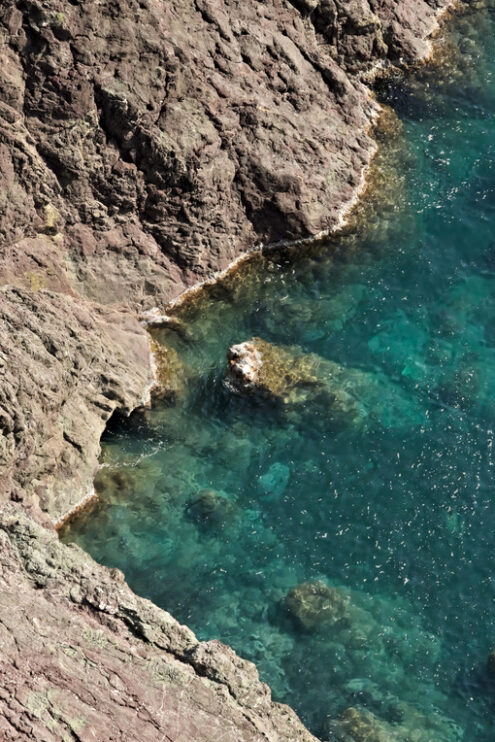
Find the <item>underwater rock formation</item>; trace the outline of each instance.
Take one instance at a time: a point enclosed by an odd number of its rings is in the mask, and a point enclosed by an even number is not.
[[[313,630],[323,625],[330,626],[346,622],[347,616],[347,609],[349,602],[349,596],[321,581],[314,582],[304,582],[292,589],[285,598],[285,606],[291,617],[305,630]]]
[[[156,386],[152,389],[153,397],[158,397],[165,399],[175,400],[184,390],[186,371],[175,348],[163,345],[152,337],[151,342],[151,347],[155,369]]]
[[[379,718],[373,713],[367,709],[350,707],[343,712],[338,720],[330,722],[325,732],[325,736],[338,742],[412,742],[460,742],[463,737],[462,732],[449,720],[437,713],[423,714],[404,703],[405,716],[400,723],[390,723]]]
[[[372,373],[345,367],[312,353],[305,353],[299,348],[291,346],[276,346],[259,338],[253,339],[230,347],[227,352],[228,366],[225,379],[227,387],[235,393],[248,396],[256,401],[266,401],[274,403],[287,413],[290,419],[297,422],[298,415],[312,414],[315,423],[337,429],[348,426],[359,427],[376,424],[390,428],[416,425],[424,422],[424,417],[415,401],[410,399],[381,372]]]
[[[213,527],[220,528],[235,517],[236,510],[235,504],[228,499],[225,494],[221,493],[209,488],[201,490],[192,497],[186,505],[186,515],[201,529],[207,529]]]

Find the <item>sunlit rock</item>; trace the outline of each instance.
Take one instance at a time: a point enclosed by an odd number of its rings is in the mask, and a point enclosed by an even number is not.
[[[313,353],[304,353],[300,348],[289,346],[276,346],[257,337],[247,341],[230,347],[227,354],[229,364],[226,375],[226,385],[232,392],[249,397],[258,402],[271,402],[282,408],[296,423],[299,415],[311,415],[315,425],[321,424],[336,428],[351,426],[355,428],[376,424],[389,428],[421,424],[425,420],[417,402],[389,380],[383,373],[377,372],[372,373],[353,368],[348,368]]]

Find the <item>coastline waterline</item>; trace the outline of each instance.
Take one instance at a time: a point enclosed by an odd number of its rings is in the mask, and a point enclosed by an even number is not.
[[[495,180],[492,170],[495,99],[492,44],[494,21],[488,8],[475,24],[468,18],[458,21],[459,70],[446,70],[437,78],[424,69],[416,80],[388,92],[406,130],[384,152],[388,181],[394,183],[394,198],[381,198],[367,211],[367,225],[297,257],[273,253],[253,270],[211,287],[205,296],[177,311],[183,330],[164,327],[156,336],[176,351],[182,363],[181,384],[173,397],[114,425],[105,438],[99,502],[89,517],[70,522],[62,538],[77,541],[100,561],[123,570],[131,586],[189,625],[202,639],[218,637],[255,662],[277,699],[290,703],[320,738],[343,739],[351,707],[366,721],[383,725],[392,739],[445,740],[492,740],[494,686],[484,664],[495,643],[492,456],[495,334],[493,328],[495,258],[492,238]],[[331,429],[325,408],[318,404],[291,415],[232,396],[223,384],[226,347],[254,336],[336,363],[383,381],[384,398],[362,428]],[[287,597],[295,587],[311,583],[336,589],[345,620],[302,625]],[[404,401],[404,423],[387,415],[388,401],[399,390]],[[372,405],[365,393],[360,399],[366,416]]]

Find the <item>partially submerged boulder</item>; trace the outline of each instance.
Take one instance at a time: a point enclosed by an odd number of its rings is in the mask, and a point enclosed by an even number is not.
[[[229,364],[226,375],[226,386],[235,393],[247,396],[258,402],[272,402],[290,414],[310,414],[315,423],[319,421],[337,428],[349,426],[357,428],[374,423],[390,428],[415,425],[425,422],[424,414],[415,400],[394,384],[381,372],[368,372],[346,367],[313,353],[304,353],[300,348],[292,346],[278,346],[257,337],[230,347],[227,354]]]
[[[308,400],[324,396],[326,407],[333,407],[333,413],[342,413],[348,418],[357,420],[360,416],[355,400],[335,382],[341,367],[314,354],[305,354],[298,348],[277,346],[259,338],[254,338],[248,341],[229,347],[227,355],[229,363],[226,378],[227,387],[236,393],[248,395],[257,400],[269,400],[287,407],[304,405]]]

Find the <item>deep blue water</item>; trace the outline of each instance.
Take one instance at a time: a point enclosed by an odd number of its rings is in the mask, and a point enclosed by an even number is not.
[[[78,542],[100,561],[123,570],[131,587],[189,625],[201,639],[219,638],[256,663],[276,698],[293,706],[313,732],[323,739],[357,740],[332,722],[351,706],[385,724],[387,739],[413,742],[492,742],[495,738],[495,681],[487,671],[486,658],[495,645],[495,505],[493,432],[495,424],[495,16],[489,6],[456,20],[442,62],[386,87],[382,95],[395,109],[404,126],[382,142],[373,188],[361,206],[353,229],[323,246],[295,254],[273,254],[246,267],[178,312],[185,329],[161,331],[159,340],[175,350],[182,368],[176,397],[114,424],[104,437],[98,506],[66,527],[61,538]],[[365,414],[365,424],[348,423],[336,428],[319,398],[288,412],[234,396],[223,384],[227,346],[254,336],[338,363]],[[335,588],[345,618],[302,627],[284,601],[291,588],[310,580]],[[355,369],[368,381],[354,389]]]

